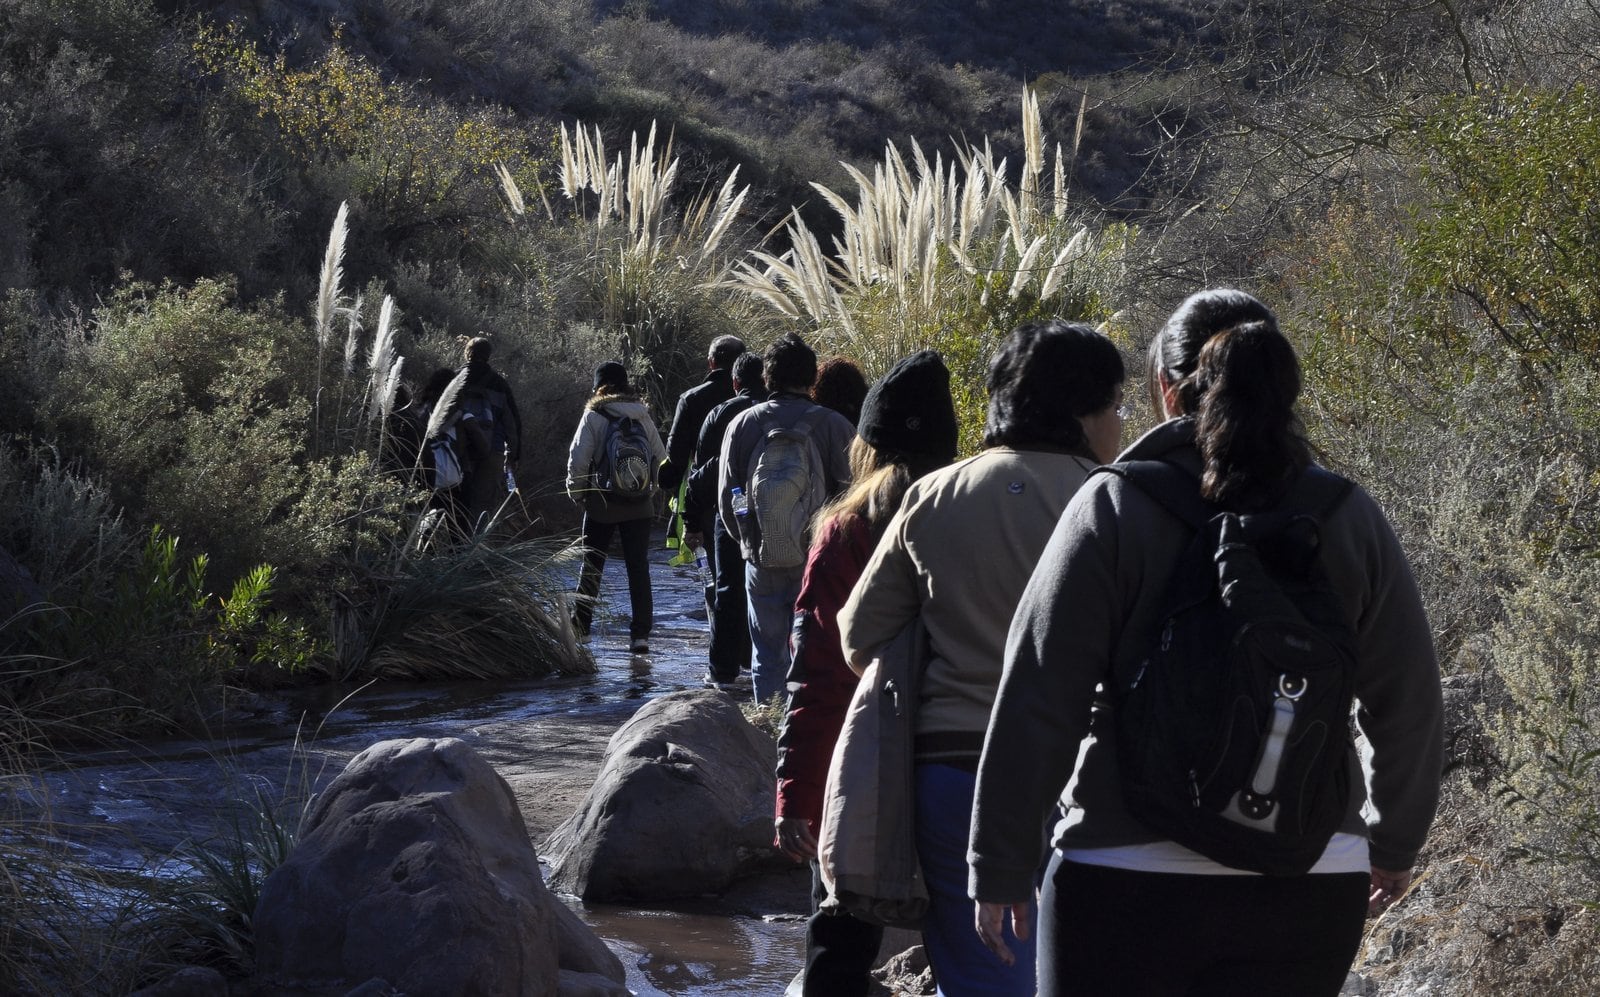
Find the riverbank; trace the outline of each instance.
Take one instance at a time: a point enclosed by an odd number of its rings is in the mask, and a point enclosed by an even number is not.
[[[190,843],[227,839],[243,816],[265,803],[291,824],[305,798],[331,780],[357,752],[383,739],[457,736],[483,755],[510,784],[536,847],[577,808],[595,778],[611,734],[649,698],[700,685],[707,630],[699,591],[688,570],[670,567],[660,546],[651,558],[657,617],[649,655],[628,654],[626,621],[601,606],[591,647],[598,667],[594,676],[523,683],[453,683],[310,689],[244,701],[214,738],[129,744],[60,758],[15,792],[15,805],[51,822],[53,831],[100,868],[169,876],[192,872],[183,857]],[[809,880],[803,868],[747,879],[727,894],[653,909],[567,902],[618,954],[628,971],[628,986],[638,994],[734,995],[780,993],[801,965]],[[626,593],[620,557],[607,563],[602,595]]]

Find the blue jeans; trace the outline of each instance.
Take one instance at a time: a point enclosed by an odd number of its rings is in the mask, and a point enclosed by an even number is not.
[[[801,586],[803,567],[788,569],[768,569],[745,563],[746,592],[752,649],[751,669],[755,701],[764,703],[772,697],[786,692],[786,678],[791,660],[789,642],[795,603]]]
[[[1008,997],[1033,997],[1035,990],[1035,928],[1026,942],[1018,941],[1007,924],[1004,940],[1016,957],[1014,965],[1008,968],[985,946],[975,930],[975,904],[967,895],[968,875],[967,850],[976,775],[949,765],[924,763],[916,765],[916,844],[931,902],[923,931],[925,948],[937,982],[939,994],[948,997]]]

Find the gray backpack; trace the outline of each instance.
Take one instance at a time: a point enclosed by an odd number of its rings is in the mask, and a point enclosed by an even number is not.
[[[813,435],[815,425],[828,410],[818,407],[806,413],[791,427],[774,426],[768,430],[752,456],[748,504],[759,529],[759,545],[755,553],[757,566],[772,569],[803,567],[808,553],[810,521],[827,499],[824,462]]]

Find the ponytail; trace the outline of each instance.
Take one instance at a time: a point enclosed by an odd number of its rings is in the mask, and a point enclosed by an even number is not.
[[[1301,434],[1293,406],[1300,388],[1299,364],[1289,343],[1275,327],[1259,322],[1228,329],[1211,338],[1202,349],[1192,386],[1198,396],[1196,438],[1203,460],[1202,494],[1207,500],[1236,511],[1255,511],[1275,504],[1310,461],[1309,450]]]
[[[1258,511],[1276,504],[1311,459],[1294,407],[1301,385],[1300,368],[1292,347],[1279,330],[1273,313],[1256,298],[1237,290],[1211,289],[1190,296],[1172,316],[1150,348],[1151,374],[1160,374],[1174,391],[1179,412],[1196,418],[1196,441],[1203,463],[1201,493],[1209,501],[1238,512]]]

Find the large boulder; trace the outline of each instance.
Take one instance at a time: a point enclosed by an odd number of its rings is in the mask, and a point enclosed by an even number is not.
[[[264,883],[255,916],[257,970],[264,983],[283,988],[351,987],[379,977],[412,997],[440,994],[552,995],[559,993],[561,968],[623,981],[621,962],[599,958],[592,934],[544,887],[537,857],[508,784],[476,753],[459,739],[385,741],[360,752],[316,800],[303,823],[302,837],[288,858]],[[562,938],[575,957],[563,961]],[[578,930],[589,939],[576,945]]]
[[[671,694],[649,703],[612,736],[597,779],[576,814],[555,830],[543,849],[552,864],[550,886],[591,900],[604,901],[669,899],[722,893],[739,877],[771,859],[775,748],[771,738],[753,728],[726,694],[706,689]]]

